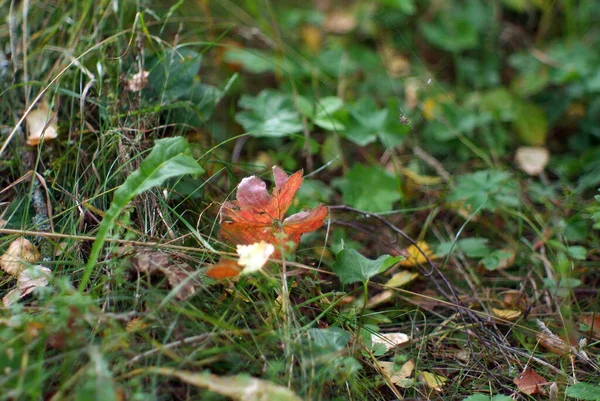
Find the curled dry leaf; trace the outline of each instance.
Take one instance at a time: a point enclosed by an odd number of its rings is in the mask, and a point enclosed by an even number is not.
[[[545,168],[549,160],[550,154],[547,148],[543,147],[519,147],[516,152],[515,157],[515,161],[519,169],[520,169],[529,175],[534,176],[539,175]]]
[[[399,387],[404,388],[408,388],[412,386],[413,382],[411,378],[415,367],[414,360],[409,360],[402,365],[399,370],[394,370],[394,362],[378,362],[383,373],[388,376],[391,382]]]
[[[141,250],[134,255],[131,260],[133,266],[138,272],[151,275],[159,273],[164,275],[172,289],[182,285],[175,295],[177,299],[184,300],[195,293],[195,281],[189,278],[195,272],[187,263],[179,261],[162,252],[147,250]]]
[[[30,266],[31,263],[39,260],[40,254],[37,248],[27,239],[20,237],[13,241],[4,255],[0,259],[0,267],[9,274],[17,278],[21,272]]]
[[[514,383],[520,391],[526,394],[530,395],[539,394],[543,394],[543,390],[540,386],[548,383],[546,379],[540,375],[531,368],[526,368],[523,373],[522,373],[514,379]]]
[[[372,335],[372,343],[377,344],[383,344],[386,348],[387,351],[399,345],[409,342],[410,339],[408,335],[399,332],[397,333],[378,333]]]
[[[136,92],[141,90],[147,86],[149,73],[148,71],[143,70],[131,76],[125,83],[125,88],[127,91]]]
[[[238,186],[237,193],[237,200],[224,203],[220,212],[221,224],[220,235],[223,240],[236,245],[249,245],[262,241],[274,245],[275,249],[272,258],[280,258],[283,250],[288,254],[294,251],[301,238],[302,234],[314,231],[321,227],[329,210],[322,204],[311,210],[298,213],[286,218],[285,214],[291,205],[295,194],[303,183],[303,172],[299,171],[288,177],[280,168],[274,167],[273,172],[275,180],[275,186],[272,195],[268,193],[265,182],[255,176],[244,178]]]
[[[36,265],[23,270],[19,274],[17,284],[17,288],[13,289],[3,297],[2,302],[6,308],[16,301],[33,292],[37,288],[48,286],[48,279],[51,275],[51,270],[41,265]]]
[[[56,138],[58,136],[56,118],[55,114],[52,113],[44,103],[37,108],[31,111],[26,117],[26,121],[28,129],[27,145],[31,146],[35,146],[44,141]]]

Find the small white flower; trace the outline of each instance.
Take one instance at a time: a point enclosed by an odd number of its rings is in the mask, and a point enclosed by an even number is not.
[[[244,267],[241,274],[251,274],[261,269],[275,250],[273,245],[263,241],[249,245],[237,245],[237,252],[239,256],[238,264]]]

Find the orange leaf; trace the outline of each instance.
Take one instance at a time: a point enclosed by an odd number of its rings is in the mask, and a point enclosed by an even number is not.
[[[327,208],[321,205],[309,211],[301,212],[284,219],[285,214],[291,205],[295,195],[303,181],[303,172],[299,171],[289,176],[278,167],[273,167],[275,186],[271,195],[267,190],[266,182],[255,176],[247,177],[242,180],[237,189],[236,200],[224,203],[221,209],[221,225],[220,236],[223,240],[236,245],[248,245],[262,241],[275,245],[275,252],[272,257],[279,258],[283,249],[286,253],[293,252],[300,240],[302,234],[314,231],[323,225],[328,212]]]
[[[208,276],[217,279],[229,278],[234,277],[239,275],[242,270],[242,266],[239,265],[236,260],[224,258],[221,258],[217,264],[211,266],[205,273]]]
[[[526,370],[514,379],[514,384],[516,384],[519,390],[524,393],[530,395],[544,393],[539,385],[548,383],[546,379],[541,376],[531,368],[524,369]]]

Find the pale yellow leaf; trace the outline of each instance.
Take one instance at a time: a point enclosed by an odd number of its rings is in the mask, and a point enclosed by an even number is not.
[[[410,377],[412,376],[414,369],[415,365],[413,360],[409,360],[403,364],[399,370],[394,370],[394,362],[378,362],[384,374],[389,377],[390,381],[394,384],[402,388],[407,388],[412,387],[413,381]]]
[[[125,83],[125,88],[127,91],[136,92],[141,90],[147,86],[149,73],[148,71],[143,70],[131,76]]]
[[[403,270],[399,272],[394,274],[385,284],[385,286],[392,287],[396,288],[401,287],[415,280],[420,275],[417,273],[413,273]]]
[[[444,385],[448,380],[446,377],[439,375],[426,371],[422,371],[421,374],[423,380],[428,387],[438,392],[441,392]]]
[[[520,310],[504,309],[492,308],[491,310],[494,315],[495,316],[502,319],[509,320],[515,320],[520,317],[521,317],[522,313]]]
[[[385,303],[389,301],[393,298],[394,294],[394,291],[390,290],[385,290],[373,296],[369,299],[366,306],[372,308],[380,304]]]

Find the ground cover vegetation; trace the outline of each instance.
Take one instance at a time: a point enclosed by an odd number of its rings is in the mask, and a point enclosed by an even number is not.
[[[0,400],[496,400],[600,400],[600,246],[600,8],[595,0],[339,0],[55,1],[41,2],[0,0],[0,298]]]

